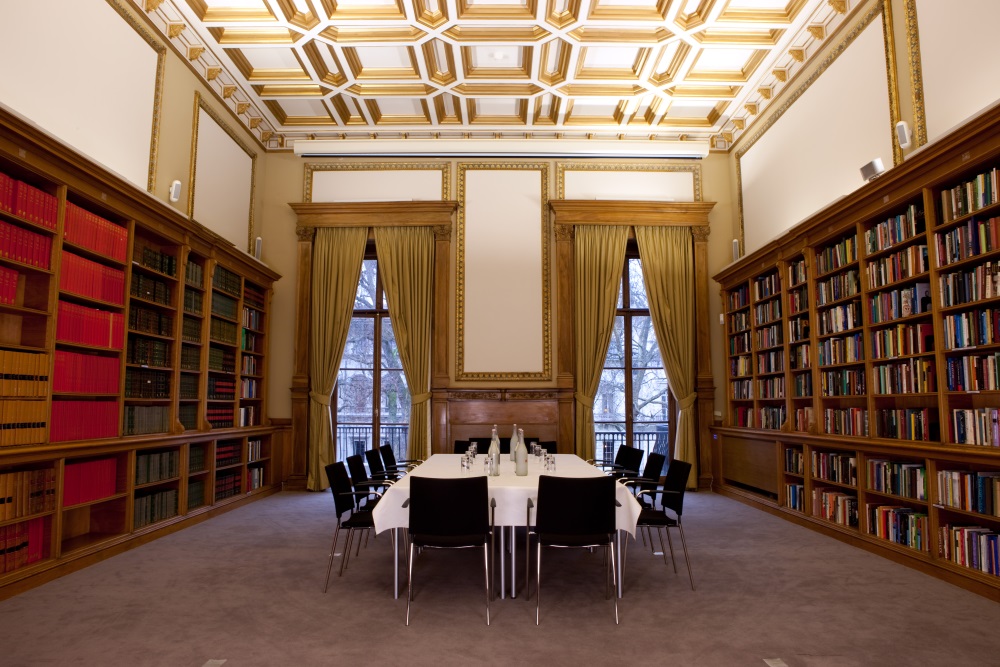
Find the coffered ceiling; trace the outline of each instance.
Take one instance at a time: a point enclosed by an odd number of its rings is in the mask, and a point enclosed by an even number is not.
[[[267,149],[288,149],[302,139],[507,138],[531,139],[600,138],[646,141],[710,140],[714,149],[727,149],[841,24],[861,0],[131,0]]]

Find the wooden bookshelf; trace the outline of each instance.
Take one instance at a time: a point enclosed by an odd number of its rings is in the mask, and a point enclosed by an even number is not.
[[[0,598],[279,489],[284,473],[278,466],[289,429],[269,424],[265,391],[268,313],[273,283],[279,276],[220,237],[0,109],[0,420],[0,545]]]
[[[714,276],[721,286],[729,370],[725,424],[715,429],[716,490],[1000,600],[1000,228],[1000,110],[994,108],[865,186]]]

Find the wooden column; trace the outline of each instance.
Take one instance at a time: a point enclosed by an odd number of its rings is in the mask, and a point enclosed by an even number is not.
[[[555,229],[557,289],[557,306],[556,310],[558,339],[556,354],[558,370],[556,380],[560,392],[558,413],[559,427],[558,443],[566,443],[563,451],[570,452],[576,451],[572,445],[575,439],[575,402],[572,392],[575,386],[575,336],[573,322],[574,310],[573,306],[574,292],[573,282],[575,269],[574,254],[574,229],[572,225],[556,224]]]
[[[711,488],[713,477],[713,466],[710,428],[714,418],[714,400],[715,390],[711,366],[710,329],[708,301],[708,254],[707,245],[710,229],[708,225],[691,227],[694,243],[694,262],[696,298],[695,302],[696,348],[696,383],[695,387],[698,399],[698,421],[699,467],[698,488]]]
[[[296,297],[296,318],[294,329],[293,371],[291,393],[292,420],[291,457],[291,469],[288,476],[288,484],[294,488],[304,488],[306,483],[307,469],[309,411],[309,338],[311,306],[311,281],[313,240],[315,236],[315,227],[297,227],[296,232],[298,237],[297,252]]]
[[[452,225],[434,225],[435,247],[435,264],[434,315],[432,329],[431,427],[431,440],[430,445],[432,453],[448,453],[451,449],[448,445],[448,408],[447,391],[449,384],[449,375],[448,371],[450,331],[449,316],[451,293],[451,247]]]

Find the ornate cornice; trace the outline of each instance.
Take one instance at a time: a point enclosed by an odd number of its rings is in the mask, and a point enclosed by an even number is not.
[[[300,242],[312,242],[315,237],[316,227],[296,226],[296,233],[297,237]]]

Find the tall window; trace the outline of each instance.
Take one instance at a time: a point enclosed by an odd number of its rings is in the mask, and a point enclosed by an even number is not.
[[[654,451],[669,456],[670,445],[669,416],[674,412],[656,336],[649,312],[640,259],[631,243],[621,280],[613,331],[594,405],[596,452],[598,458],[613,459],[619,446],[630,445],[641,449],[647,454]]]
[[[371,247],[364,260],[355,300],[353,315],[335,389],[337,454],[338,461],[376,446],[392,446],[397,458],[405,458],[411,398],[404,375],[374,251]]]

